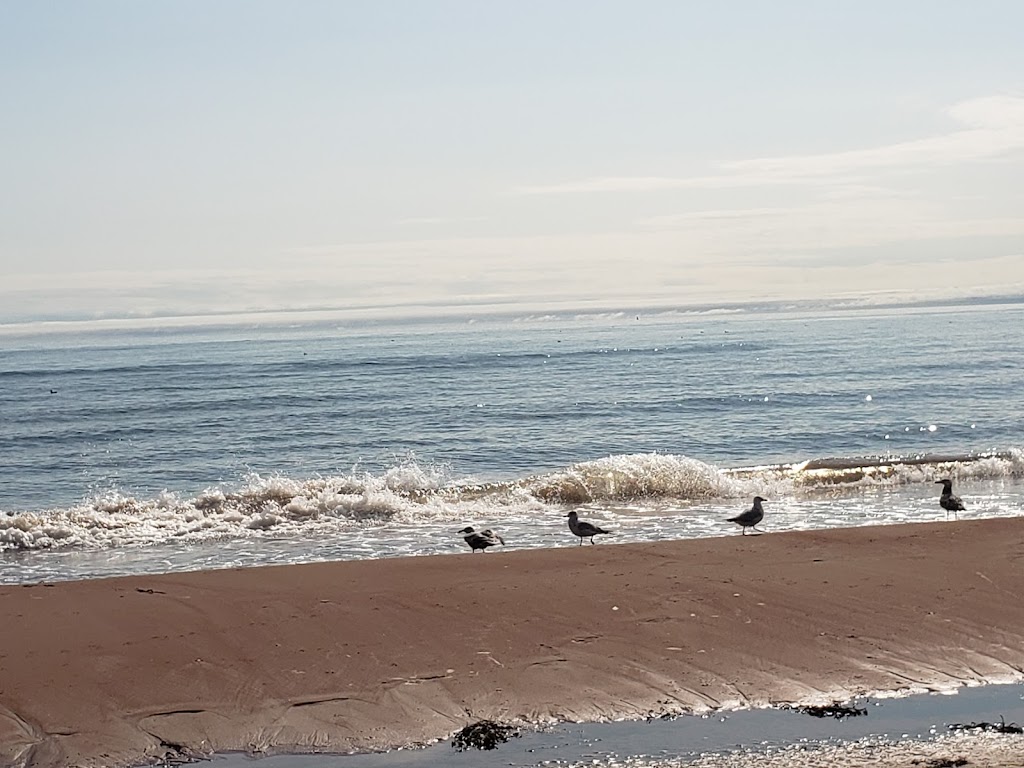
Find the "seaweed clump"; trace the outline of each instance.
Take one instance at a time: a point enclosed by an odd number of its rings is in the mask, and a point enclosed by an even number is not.
[[[176,768],[186,765],[200,762],[204,758],[193,753],[181,744],[161,740],[160,745],[165,751],[163,755],[158,759],[161,761],[155,764],[160,768]]]
[[[927,768],[959,768],[971,764],[966,758],[960,757],[955,758],[939,758],[928,760],[913,760],[911,765],[921,765]]]
[[[967,724],[949,724],[948,729],[954,731],[976,731],[993,732],[1003,734],[1020,734],[1024,733],[1024,728],[1014,723],[1006,723],[1004,718],[1000,716],[1000,723],[982,722],[974,722]]]
[[[507,742],[512,738],[521,736],[519,730],[513,726],[497,723],[492,721],[484,720],[467,726],[456,733],[452,740],[452,748],[460,752],[473,748],[483,750],[495,750],[499,744]]]
[[[681,712],[676,709],[669,709],[673,706],[673,702],[669,698],[655,702],[660,705],[662,709],[655,711],[650,711],[644,721],[649,724],[656,720],[667,721],[674,720],[681,716]]]
[[[817,718],[823,718],[830,717],[839,720],[849,717],[865,716],[869,713],[866,708],[845,704],[834,703],[827,705],[791,706],[786,708]]]

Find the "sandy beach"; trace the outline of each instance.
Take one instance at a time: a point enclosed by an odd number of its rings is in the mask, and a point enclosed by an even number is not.
[[[0,626],[0,760],[4,766],[130,766],[178,749],[205,754],[218,751],[283,752],[368,750],[441,738],[475,720],[583,720],[754,703],[841,699],[854,693],[1013,679],[1024,666],[1024,519],[994,519],[944,524],[921,524],[634,544],[256,568],[0,588],[5,621]]]

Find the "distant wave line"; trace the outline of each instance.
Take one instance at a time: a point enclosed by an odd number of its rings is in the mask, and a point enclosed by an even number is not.
[[[989,459],[998,459],[1013,461],[1019,458],[1019,454],[1012,450],[977,453],[963,453],[921,454],[905,456],[892,455],[878,456],[832,457],[822,457],[796,463],[741,467],[725,470],[731,473],[742,473],[762,471],[790,471],[839,470],[897,466],[902,465],[911,466],[958,463],[969,463]]]

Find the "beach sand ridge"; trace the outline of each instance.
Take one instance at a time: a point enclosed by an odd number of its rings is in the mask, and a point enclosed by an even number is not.
[[[255,753],[370,750],[437,740],[478,719],[531,722],[605,719],[766,703],[829,701],[871,691],[950,687],[970,682],[1017,680],[1024,665],[1024,519],[1013,518],[676,541],[286,566],[0,587],[5,622],[0,627],[0,765],[125,766],[177,751],[199,754],[237,750]]]

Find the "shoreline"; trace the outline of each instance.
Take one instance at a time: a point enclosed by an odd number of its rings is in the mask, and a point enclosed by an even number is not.
[[[960,688],[954,693],[927,693],[904,696],[864,697],[849,702],[846,716],[815,716],[799,707],[784,706],[655,719],[562,724],[522,728],[492,750],[469,749],[463,756],[450,739],[417,749],[349,755],[298,756],[286,755],[259,758],[264,768],[446,768],[458,764],[477,768],[532,768],[554,764],[571,768],[709,768],[765,768],[772,765],[852,766],[879,765],[900,768],[931,763],[927,758],[968,756],[977,764],[992,766],[995,755],[1013,756],[1019,768],[1024,751],[1024,738],[1012,726],[1004,734],[983,725],[1024,722],[1023,683]],[[218,768],[252,768],[252,758],[238,754],[217,756],[212,765]]]
[[[923,523],[582,547],[321,563],[0,587],[0,600],[8,620],[0,627],[0,760],[5,765],[135,766],[176,748],[199,753],[361,751],[435,741],[476,720],[581,721],[738,706],[847,699],[857,694],[1019,679],[1024,663],[1024,584],[1024,518],[997,518],[949,523]]]

